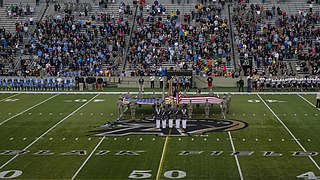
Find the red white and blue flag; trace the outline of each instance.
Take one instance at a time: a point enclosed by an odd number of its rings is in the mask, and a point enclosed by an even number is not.
[[[204,104],[208,98],[208,102],[211,104],[220,104],[222,101],[222,99],[216,97],[208,96],[209,97],[205,96],[197,96],[195,97],[181,97],[181,100],[179,100],[179,104],[189,104],[191,99],[191,103],[194,104]],[[168,98],[165,99],[167,105],[168,104],[169,104],[170,99]],[[176,97],[174,99],[177,103],[177,97]]]

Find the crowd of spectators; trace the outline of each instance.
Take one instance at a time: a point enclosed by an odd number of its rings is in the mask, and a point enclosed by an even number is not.
[[[236,13],[233,17],[235,42],[238,54],[240,58],[253,60],[257,67],[258,68],[267,68],[270,66],[279,67],[279,63],[284,60],[291,60],[306,61],[311,65],[309,68],[317,69],[319,66],[319,29],[316,28],[316,24],[320,24],[320,19],[319,12],[310,12],[301,10],[295,14],[289,15],[280,8],[275,6],[270,9],[264,9],[263,5],[255,4],[248,5],[246,4],[239,4],[233,9]]]
[[[27,3],[28,4],[24,5],[21,3],[15,5],[14,4],[10,4],[12,5],[6,7],[7,16],[11,18],[13,17],[20,16],[26,16],[33,15],[35,11],[35,7],[32,6]]]
[[[193,10],[189,13],[182,14],[178,8],[175,12],[167,12],[166,7],[161,4],[156,0],[152,5],[148,4],[144,6],[140,5],[137,20],[137,28],[133,31],[129,46],[130,46],[128,61],[132,68],[137,68],[143,74],[149,74],[149,72],[154,70],[165,62],[174,65],[183,69],[195,69],[198,75],[202,72],[210,74],[219,69],[226,69],[226,66],[231,65],[231,48],[230,44],[228,20],[220,17],[221,11],[225,8],[221,4],[215,3],[201,4],[197,4]]]
[[[94,14],[90,17],[81,14],[71,13],[69,11],[63,15],[60,14],[52,16],[46,17],[44,21],[36,23],[35,32],[30,34],[29,40],[30,46],[25,48],[23,54],[28,54],[35,62],[33,66],[37,70],[45,69],[45,76],[68,75],[72,75],[72,73],[67,73],[67,71],[81,72],[81,75],[90,75],[101,76],[110,75],[110,69],[117,68],[113,61],[117,58],[121,60],[125,43],[125,38],[129,33],[130,29],[128,19],[124,13],[120,12],[118,18],[115,18],[115,15],[107,13],[98,13]],[[109,64],[108,73],[101,68],[102,64]]]
[[[151,4],[147,4],[143,1],[134,1],[133,5],[138,9],[135,25],[129,40],[128,53],[126,49],[126,39],[130,34],[130,22],[133,16],[133,8],[121,1],[117,16],[111,13],[88,13],[92,8],[90,3],[64,3],[64,13],[60,9],[60,4],[55,4],[54,9],[60,13],[44,18],[43,22],[35,22],[35,32],[30,32],[28,27],[34,25],[33,18],[29,17],[23,22],[16,22],[16,34],[1,32],[1,41],[2,45],[0,51],[3,59],[13,55],[19,48],[20,56],[29,55],[34,62],[33,66],[36,70],[45,69],[45,75],[52,76],[63,74],[70,70],[76,72],[82,71],[82,75],[91,75],[102,76],[106,74],[102,68],[102,64],[108,64],[109,70],[116,70],[119,64],[126,62],[136,71],[130,75],[165,75],[168,69],[160,67],[164,64],[169,64],[172,70],[192,70],[199,75],[234,75],[235,71],[226,69],[232,66],[232,52],[230,24],[225,16],[226,7],[224,1],[214,2],[201,2],[204,4],[198,4],[188,13],[181,13],[179,9],[169,12],[165,6],[156,0]],[[280,8],[275,6],[270,9],[264,9],[263,5],[255,4],[235,3],[233,7],[234,14],[232,18],[236,50],[240,58],[253,60],[257,68],[268,68],[272,75],[277,75],[277,72],[287,73],[281,60],[292,59],[299,60],[301,66],[306,72],[311,70],[313,74],[319,73],[320,31],[316,25],[320,23],[319,12],[310,10],[300,10],[297,14],[289,15]],[[24,6],[20,4],[8,8],[17,15],[30,15],[34,9],[28,4]],[[28,45],[23,48],[18,45],[24,42],[24,37],[28,37]],[[257,71],[251,68],[251,74]],[[127,60],[123,59],[126,52]],[[309,69],[301,65],[307,65]],[[235,74],[241,74],[241,67],[240,72]]]

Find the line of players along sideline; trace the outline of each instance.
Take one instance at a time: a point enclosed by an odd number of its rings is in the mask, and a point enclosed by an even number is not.
[[[271,79],[273,78],[260,77],[259,79],[253,80],[252,84],[253,88],[257,88],[260,91],[270,90],[285,91],[299,91],[306,90],[304,91],[311,90],[320,91],[320,79],[319,77],[299,78],[279,78]]]

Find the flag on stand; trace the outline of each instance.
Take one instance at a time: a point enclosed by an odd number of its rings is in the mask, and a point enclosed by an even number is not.
[[[176,99],[176,104],[179,105],[182,99],[181,94],[181,93],[179,90],[176,95],[177,96]]]

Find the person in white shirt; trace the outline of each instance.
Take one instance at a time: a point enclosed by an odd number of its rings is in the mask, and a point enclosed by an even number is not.
[[[162,76],[159,77],[160,84],[160,88],[163,88],[163,85],[164,77]]]
[[[151,77],[150,75],[150,80],[151,88],[155,88],[154,84],[155,80],[155,76],[153,74]]]

